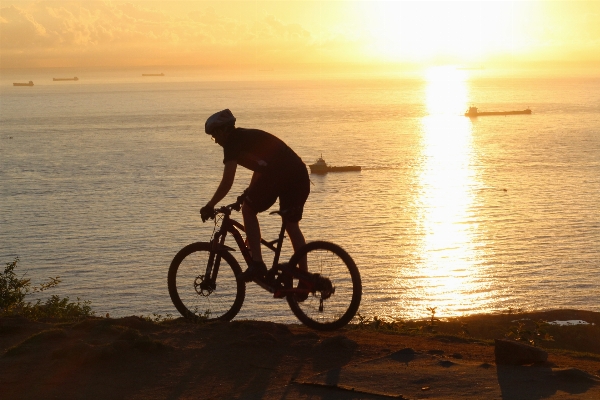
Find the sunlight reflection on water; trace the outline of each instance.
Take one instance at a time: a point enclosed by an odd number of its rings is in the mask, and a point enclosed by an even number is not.
[[[420,233],[421,241],[414,250],[420,254],[418,263],[419,277],[414,284],[418,291],[414,295],[430,307],[445,307],[457,312],[468,302],[470,307],[481,308],[485,299],[474,299],[470,294],[480,290],[475,279],[478,269],[477,262],[477,225],[469,222],[469,213],[475,198],[474,188],[477,184],[477,178],[472,168],[472,133],[470,121],[460,114],[467,108],[467,83],[464,71],[445,67],[430,69],[427,74],[426,101],[428,114],[422,118],[422,168],[419,174],[419,193],[415,201],[418,212],[416,229]]]

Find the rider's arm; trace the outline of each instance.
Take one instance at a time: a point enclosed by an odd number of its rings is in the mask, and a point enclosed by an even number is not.
[[[210,207],[214,207],[217,204],[227,195],[233,184],[236,172],[237,164],[236,160],[232,160],[224,163],[224,169],[222,179],[215,193],[212,198],[206,205]]]

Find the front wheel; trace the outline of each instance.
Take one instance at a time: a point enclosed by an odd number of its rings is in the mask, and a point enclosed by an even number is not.
[[[306,256],[309,272],[329,280],[334,291],[308,293],[308,297],[303,302],[294,294],[287,295],[287,301],[294,315],[305,325],[315,330],[335,330],[344,326],[352,320],[358,310],[362,294],[362,285],[359,271],[355,263],[348,253],[339,246],[330,242],[316,241],[307,244],[298,250],[290,259],[289,266],[297,269],[300,261]],[[298,286],[298,280],[294,277],[294,287]]]
[[[168,272],[168,290],[173,303],[179,312],[186,318],[196,318],[209,321],[216,320],[228,321],[234,318],[241,308],[245,297],[245,283],[235,277],[242,272],[239,264],[229,252],[222,250],[214,254],[212,272],[207,277],[207,268],[211,254],[211,243],[198,242],[186,246],[175,255]]]

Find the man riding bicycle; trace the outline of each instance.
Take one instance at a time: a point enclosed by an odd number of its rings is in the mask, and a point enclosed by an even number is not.
[[[258,277],[264,277],[267,272],[267,268],[263,260],[260,244],[261,235],[257,214],[270,208],[278,198],[282,214],[286,222],[286,230],[295,251],[306,243],[299,225],[303,212],[303,208],[310,192],[310,182],[306,166],[299,156],[281,140],[271,134],[261,130],[235,127],[236,119],[228,108],[210,116],[205,123],[205,132],[212,136],[213,140],[224,149],[224,169],[222,179],[212,198],[200,211],[203,222],[213,216],[215,205],[227,195],[233,184],[238,164],[254,172],[249,185],[240,198],[242,205],[242,214],[249,247],[252,255],[252,261],[246,271],[241,274],[241,279],[248,281]]]

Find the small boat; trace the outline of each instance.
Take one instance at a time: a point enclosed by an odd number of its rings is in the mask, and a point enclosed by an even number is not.
[[[34,86],[33,81],[29,81],[28,83],[13,83],[13,86]]]
[[[309,165],[312,174],[324,174],[330,172],[344,172],[357,171],[361,171],[361,166],[329,166],[322,157],[322,154],[321,157],[317,159],[315,163]]]
[[[468,117],[488,116],[507,115],[519,115],[530,114],[533,112],[528,108],[524,110],[518,111],[509,111],[487,112],[479,112],[477,107],[472,106],[466,111],[464,115]]]
[[[53,81],[77,81],[79,80],[78,77],[75,77],[71,78],[53,78]]]
[[[161,74],[142,74],[142,76],[164,76],[164,73],[159,73]]]

